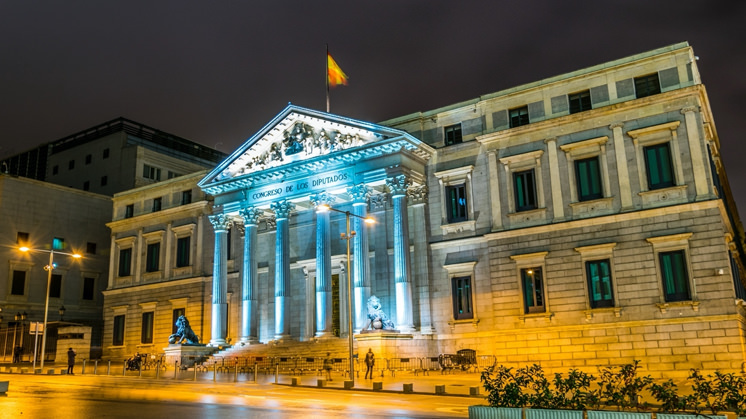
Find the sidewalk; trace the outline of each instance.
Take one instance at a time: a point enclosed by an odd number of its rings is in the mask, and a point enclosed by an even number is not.
[[[310,388],[325,388],[331,390],[375,391],[397,393],[424,394],[463,397],[472,397],[476,400],[484,400],[484,392],[480,382],[480,373],[457,371],[445,374],[435,371],[414,373],[407,371],[398,371],[393,375],[387,371],[382,374],[378,370],[375,378],[369,379],[355,377],[354,386],[347,389],[344,382],[350,380],[340,372],[333,372],[331,381],[325,380],[323,375],[311,373],[293,375],[280,373],[257,374],[256,381],[253,372],[239,372],[233,369],[221,371],[208,371],[180,370],[175,372],[174,368],[158,370],[125,371],[123,363],[96,362],[86,361],[85,368],[83,363],[76,363],[74,370],[75,375],[94,376],[109,376],[114,379],[123,377],[151,381],[155,380],[177,382],[183,384],[221,384],[248,385],[252,384],[294,386]],[[10,380],[13,374],[20,374],[23,369],[26,375],[33,375],[33,365],[25,362],[20,364],[0,363],[0,381]],[[53,369],[53,375],[65,375],[67,364],[46,363],[40,375],[49,375],[49,371]]]

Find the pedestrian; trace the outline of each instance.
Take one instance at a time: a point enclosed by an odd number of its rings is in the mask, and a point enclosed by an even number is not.
[[[333,381],[331,377],[331,373],[333,362],[333,361],[330,356],[330,352],[327,352],[327,355],[323,362],[323,369],[325,370],[326,374],[326,379],[329,381]]]
[[[68,353],[67,351],[68,361],[68,366],[67,373],[74,376],[73,369],[75,361],[76,353],[73,349],[74,348],[69,348]]]
[[[367,379],[368,378],[372,379],[373,377],[373,369],[375,362],[375,356],[370,347],[369,350],[366,355],[365,359],[366,369],[365,378]]]
[[[16,346],[14,349],[13,356],[13,363],[20,363],[23,350],[24,349],[20,346]]]

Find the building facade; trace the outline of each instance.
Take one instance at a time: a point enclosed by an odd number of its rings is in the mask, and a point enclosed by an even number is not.
[[[178,258],[176,223],[154,215],[123,221],[127,210],[115,202],[111,269],[105,311],[111,353],[132,351],[142,343],[148,310],[153,311],[159,336],[169,335],[178,308],[194,314],[192,325],[204,341],[218,347],[239,342],[263,350],[252,343],[333,340],[354,332],[357,342],[375,343],[391,357],[431,356],[468,349],[495,356],[499,364],[520,366],[537,362],[549,369],[586,368],[641,360],[653,375],[674,375],[690,368],[737,370],[746,359],[744,343],[743,233],[721,160],[719,138],[691,47],[682,43],[484,96],[451,106],[372,124],[291,105],[197,183],[206,197],[183,228],[199,243],[192,269],[195,286],[188,295],[159,291],[179,289],[174,260]],[[395,323],[398,334],[366,334],[367,299],[375,294]],[[158,271],[147,273],[150,242],[160,242],[172,255]],[[149,208],[148,196],[163,196],[162,186],[151,186],[132,193]],[[121,268],[131,247],[130,271]],[[377,220],[373,227],[362,223],[367,216]]]

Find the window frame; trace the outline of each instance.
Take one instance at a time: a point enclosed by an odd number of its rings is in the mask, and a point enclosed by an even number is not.
[[[582,112],[593,109],[591,99],[590,89],[568,94],[568,108],[570,114],[574,114]],[[577,105],[574,109],[573,102],[577,103]]]
[[[592,318],[595,313],[607,311],[612,311],[616,317],[620,317],[621,313],[621,308],[619,304],[618,288],[614,278],[616,278],[613,251],[617,244],[616,242],[599,244],[573,248],[580,254],[583,273],[586,308],[585,314],[588,319]],[[611,292],[611,298],[612,304],[607,306],[594,306],[593,301],[593,296],[592,283],[588,267],[589,263],[599,262],[600,261],[608,261],[609,265],[609,269]]]
[[[162,197],[155,197],[157,198],[153,198],[152,205],[152,212],[158,212],[162,210]]]
[[[521,213],[525,214],[528,211],[541,211],[540,217],[546,213],[541,159],[545,150],[537,150],[535,151],[505,157],[498,159],[504,168],[507,178],[510,179],[508,188],[508,214],[509,216]],[[536,204],[536,208],[529,210],[517,210],[516,187],[513,173],[520,172],[524,172],[529,170],[533,170]]]
[[[81,300],[88,301],[94,301],[96,300],[95,296],[96,292],[96,278],[91,276],[83,276],[82,285],[82,289]],[[90,298],[87,297],[90,292]]]
[[[645,171],[647,176],[648,190],[654,190],[667,188],[676,186],[676,179],[671,152],[670,142],[662,142],[642,147],[645,161]],[[661,178],[667,177],[667,179],[656,181],[652,180],[657,176],[653,176],[654,173],[661,173],[656,177]]]
[[[452,309],[451,318],[448,323],[454,328],[456,324],[465,323],[471,323],[475,325],[480,321],[477,316],[476,291],[475,293],[476,283],[476,273],[475,269],[477,262],[474,261],[444,265],[442,267],[446,270],[448,285],[449,283],[451,294],[451,307]],[[455,286],[455,281],[460,278],[468,278],[470,287],[469,291],[468,300],[470,304],[471,311],[462,315],[458,314],[457,305],[457,294]]]
[[[28,271],[19,269],[12,269],[12,273],[9,290],[9,295],[21,297],[26,295]],[[17,285],[17,281],[21,280],[16,276],[19,274],[23,274],[22,282]],[[17,291],[19,290],[23,292],[19,294]]]
[[[512,174],[512,183],[514,194],[514,204],[515,212],[520,212],[533,210],[538,208],[538,204],[536,182],[537,184],[534,167],[533,168],[520,171],[514,171]]]
[[[633,83],[635,90],[635,97],[638,99],[662,93],[659,74],[656,72],[645,75],[633,78]],[[644,87],[644,91],[641,91],[640,87]]]
[[[62,299],[63,281],[63,274],[58,274],[52,273],[50,276],[49,288],[48,291],[50,299]]]
[[[462,127],[461,123],[457,123],[452,125],[444,126],[443,130],[444,134],[444,142],[445,146],[448,146],[463,143]]]
[[[474,168],[473,164],[453,169],[436,172],[434,174],[438,181],[439,188],[441,199],[441,229],[444,234],[454,233],[466,230],[469,231],[474,231],[476,227],[476,223],[474,214],[472,173]],[[448,206],[447,191],[449,187],[455,187],[463,185],[466,196],[466,218],[461,221],[449,219]]]
[[[125,206],[125,210],[124,217],[125,219],[134,217],[134,204],[129,204]]]
[[[192,191],[193,190],[189,189],[187,190],[183,190],[181,194],[181,205],[187,205],[192,203]]]
[[[529,114],[528,105],[524,105],[524,106],[508,109],[508,114],[509,128],[514,128],[530,124],[530,119]]]
[[[664,314],[670,306],[681,306],[690,305],[694,311],[698,311],[699,304],[698,300],[696,283],[691,264],[690,246],[689,241],[693,234],[690,232],[663,236],[659,236],[646,238],[646,241],[652,245],[653,249],[653,257],[655,264],[657,280],[656,281],[659,292],[659,302],[657,305]],[[661,261],[661,254],[670,254],[674,252],[680,252],[684,259],[684,270],[689,292],[689,299],[683,300],[668,301],[664,281],[664,272]]]
[[[113,316],[112,337],[112,346],[124,346],[125,339],[126,314],[116,314]]]
[[[160,241],[146,244],[146,256],[145,271],[148,273],[156,272],[160,271]]]
[[[524,319],[527,317],[550,317],[553,315],[550,310],[550,301],[548,297],[548,279],[546,273],[546,258],[548,251],[509,256],[516,263],[516,278],[518,285],[520,312],[519,318]],[[543,305],[528,306],[526,303],[526,291],[524,280],[524,272],[530,269],[535,273],[537,269],[541,272],[541,294],[543,301]],[[534,282],[534,290],[536,286]]]
[[[154,311],[147,311],[142,313],[141,318],[141,331],[140,344],[153,344],[154,328]]]
[[[662,191],[671,191],[677,188],[681,189],[685,189],[683,168],[683,164],[679,148],[677,130],[681,123],[680,120],[625,132],[632,139],[636,154],[640,191],[643,193],[650,192],[659,193]],[[649,185],[647,168],[645,163],[644,148],[661,143],[668,143],[674,175],[674,185],[654,190],[649,189]],[[669,196],[669,202],[671,202],[671,196]]]
[[[608,141],[608,135],[567,144],[561,145],[560,149],[565,152],[567,163],[570,192],[570,199],[571,203],[587,202],[610,197],[611,189],[608,164],[606,156],[606,144]],[[598,170],[600,176],[601,190],[601,196],[583,200],[580,195],[579,187],[578,183],[579,179],[577,172],[576,162],[594,158],[598,158],[599,165]]]
[[[118,255],[117,272],[117,277],[127,277],[132,276],[132,257],[133,247],[128,247],[119,249]]]
[[[681,249],[662,252],[658,253],[662,286],[664,300],[668,303],[674,302],[691,301],[691,290],[689,284],[689,279],[686,254],[685,250]],[[669,272],[674,277],[668,277],[669,271],[665,266],[664,259],[669,256],[678,256],[679,259],[677,269],[678,272]],[[684,292],[671,290],[668,284],[672,285],[674,289],[685,288]]]

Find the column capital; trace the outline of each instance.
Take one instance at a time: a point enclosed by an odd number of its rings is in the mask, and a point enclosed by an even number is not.
[[[347,188],[347,192],[351,197],[354,203],[367,203],[369,198],[372,193],[372,188],[363,183],[362,183]]]
[[[695,112],[699,110],[697,106],[688,106],[683,108],[682,108],[680,112],[683,114],[685,114],[691,112]]]
[[[613,130],[613,129],[620,128],[620,129],[624,127],[624,123],[622,122],[615,122],[611,124],[610,123],[609,128]]]
[[[291,212],[296,208],[295,204],[287,200],[280,201],[271,203],[270,207],[275,213],[277,220],[284,219],[288,219]]]
[[[310,201],[315,208],[321,205],[325,205],[330,206],[336,201],[336,197],[328,192],[324,191],[316,194],[313,194],[309,197]]]
[[[551,142],[557,143],[557,137],[548,137],[550,138],[546,138],[544,141],[545,144],[549,144]]]
[[[230,228],[233,222],[231,218],[225,214],[221,213],[219,214],[209,215],[208,218],[214,228],[215,232],[227,232]]]
[[[392,196],[405,196],[408,188],[412,185],[411,181],[407,175],[398,175],[391,178],[386,178],[386,184],[390,191]]]
[[[428,193],[428,189],[426,185],[419,185],[417,186],[412,186],[407,190],[407,194],[409,198],[413,204],[422,204],[427,202]]]
[[[372,211],[376,211],[383,210],[386,204],[386,195],[382,193],[378,193],[370,195],[370,206]]]
[[[243,219],[245,225],[258,225],[259,219],[263,215],[263,211],[254,207],[243,208],[239,210],[239,214]]]

